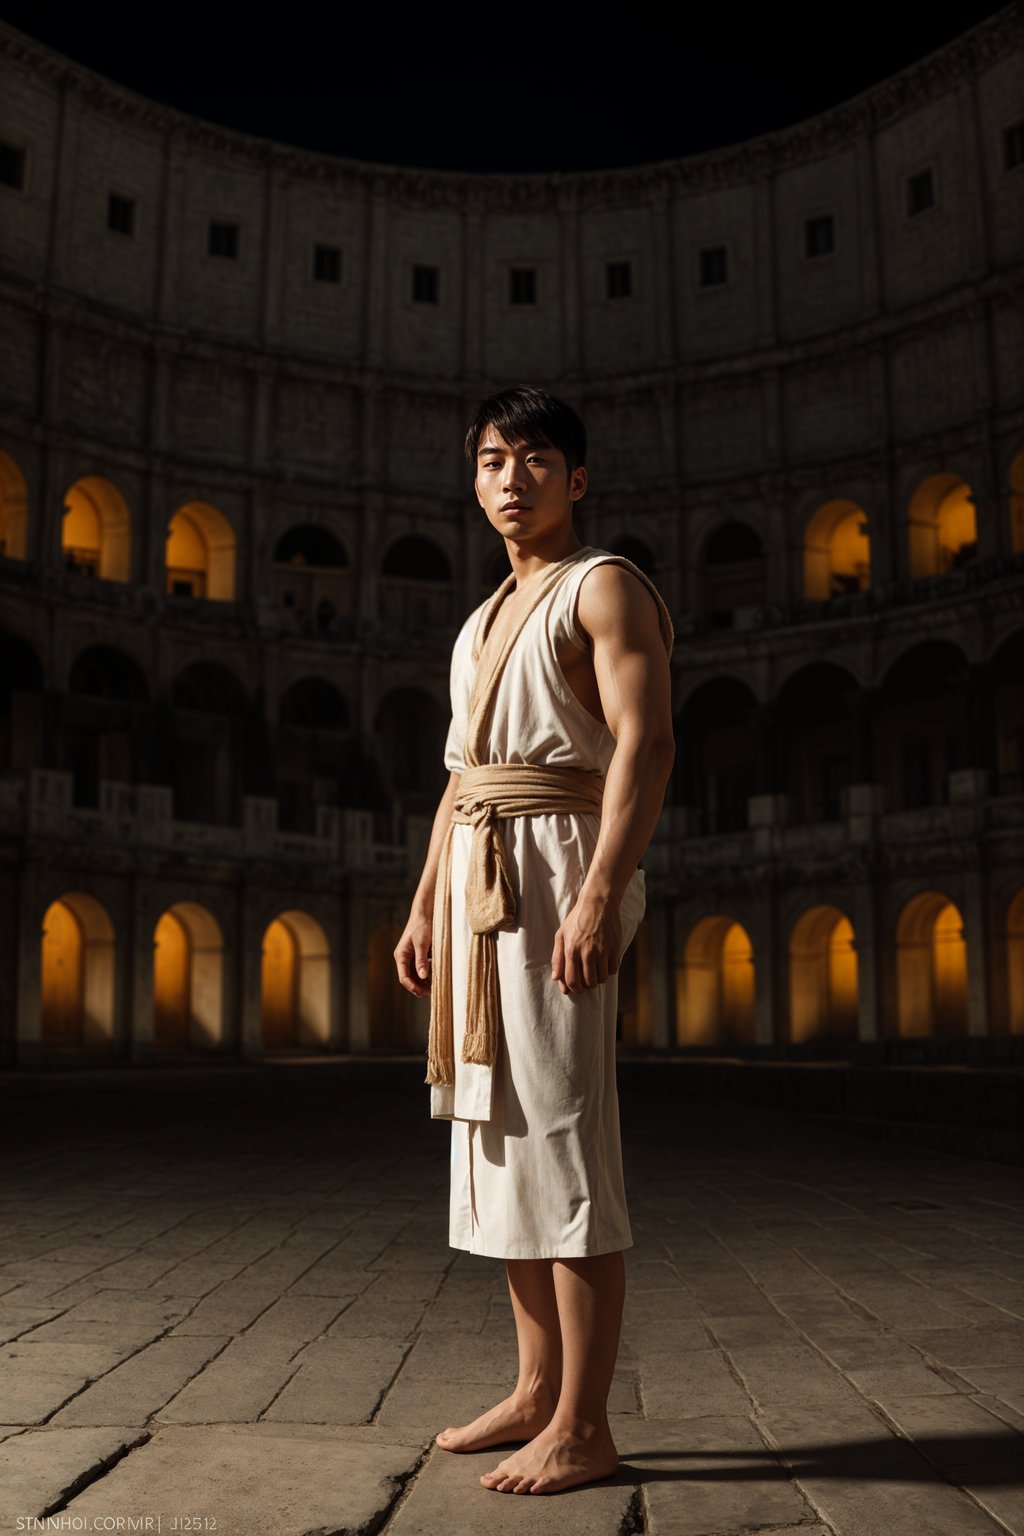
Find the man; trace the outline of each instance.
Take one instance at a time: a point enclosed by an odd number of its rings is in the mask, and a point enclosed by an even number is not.
[[[400,983],[415,995],[432,997],[428,1072],[433,1116],[452,1120],[451,1244],[504,1259],[518,1335],[519,1377],[513,1393],[470,1424],[437,1435],[442,1449],[464,1453],[507,1442],[526,1442],[480,1479],[501,1492],[549,1493],[608,1476],[619,1466],[606,1410],[621,1328],[625,1278],[623,1250],[632,1243],[624,1197],[615,1077],[615,1026],[619,961],[644,912],[644,876],[637,864],[656,826],[674,757],[670,699],[671,622],[654,584],[628,561],[579,542],[572,511],[587,489],[585,430],[574,410],[541,390],[514,388],[483,402],[466,436],[479,505],[506,544],[512,575],[462,625],[452,658],[452,722],[444,756],[452,776],[440,804],[408,924],[394,952]]]

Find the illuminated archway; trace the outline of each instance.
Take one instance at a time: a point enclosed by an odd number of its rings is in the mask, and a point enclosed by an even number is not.
[[[103,905],[89,894],[77,891],[64,894],[50,905],[44,916],[41,939],[41,1039],[45,1048],[70,1049],[109,1046],[113,1038],[115,966],[115,931]]]
[[[71,569],[115,581],[128,582],[131,578],[131,523],[129,507],[123,495],[112,482],[101,476],[85,476],[76,481],[65,494],[62,528],[62,549],[66,566]]]
[[[168,526],[165,555],[167,594],[232,602],[236,594],[236,561],[237,543],[234,531],[226,516],[212,504],[198,500],[184,504],[173,515]]]
[[[154,1045],[165,1048],[212,1047],[221,1043],[223,1032],[223,992],[224,946],[220,925],[207,909],[191,901],[181,901],[162,913],[154,931]]]
[[[8,453],[0,452],[0,555],[10,558],[24,559],[26,555],[28,494],[25,478],[15,460]]]
[[[402,927],[382,920],[372,930],[368,941],[369,1022],[370,1044],[372,1049],[414,1052],[425,1051],[429,1026],[429,996],[421,1000],[406,990],[398,980],[394,958],[394,950],[401,936]]]
[[[752,944],[744,927],[727,915],[718,914],[700,919],[686,942],[683,964],[676,973],[676,1013],[677,1043],[682,1046],[727,1046],[754,1045],[756,1038],[755,1009],[755,964]]]
[[[928,890],[911,899],[901,912],[896,932],[898,999],[898,1030],[900,1038],[959,1037],[967,1034],[967,954],[960,909],[941,892]]]
[[[909,533],[909,570],[912,579],[944,574],[967,563],[976,554],[977,538],[975,507],[969,485],[956,474],[940,473],[931,476],[920,485],[911,499],[908,515]]]
[[[830,905],[819,905],[804,912],[793,927],[789,948],[789,1036],[792,1043],[799,1044],[817,1041],[848,1041],[857,1039],[858,983],[856,953],[852,925],[839,909]]]
[[[1007,912],[1006,938],[1006,956],[1008,971],[1008,1022],[1009,1032],[1015,1035],[1024,1034],[1024,888],[1020,888],[1014,897]]]
[[[308,913],[293,908],[278,914],[264,932],[261,961],[261,1038],[265,1050],[323,1048],[328,1044],[330,1035],[330,955],[327,937],[320,923]]]
[[[810,601],[825,601],[840,594],[865,590],[870,586],[870,548],[867,517],[863,509],[851,500],[836,499],[823,504],[812,516],[805,531],[804,554],[804,595]]]

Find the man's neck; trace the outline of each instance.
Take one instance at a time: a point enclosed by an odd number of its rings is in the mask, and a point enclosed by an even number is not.
[[[558,539],[546,542],[541,549],[529,543],[506,540],[506,546],[517,589],[540,577],[544,571],[585,546],[571,528]]]

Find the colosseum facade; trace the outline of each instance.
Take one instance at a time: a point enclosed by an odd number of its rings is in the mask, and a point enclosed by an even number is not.
[[[473,499],[459,446],[471,406],[494,386],[534,381],[567,397],[586,418],[593,451],[580,531],[587,543],[627,554],[655,577],[675,619],[676,772],[648,855],[648,912],[621,976],[621,1043],[631,1050],[955,1060],[1007,1055],[1024,1028],[1024,23],[1013,5],[911,68],[795,127],[710,153],[607,173],[479,176],[362,164],[240,134],[156,104],[0,24],[0,895],[0,1060],[12,1064],[106,1055],[127,1058],[422,1050],[427,1009],[399,989],[392,962],[443,785],[450,643],[463,619],[507,572],[507,556]]]

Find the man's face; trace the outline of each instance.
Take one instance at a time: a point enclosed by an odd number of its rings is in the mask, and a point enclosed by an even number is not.
[[[491,524],[503,537],[516,543],[533,543],[571,527],[572,504],[584,495],[587,483],[586,469],[579,467],[569,474],[564,454],[545,440],[508,444],[493,427],[487,427],[479,443],[475,487],[478,499]]]

